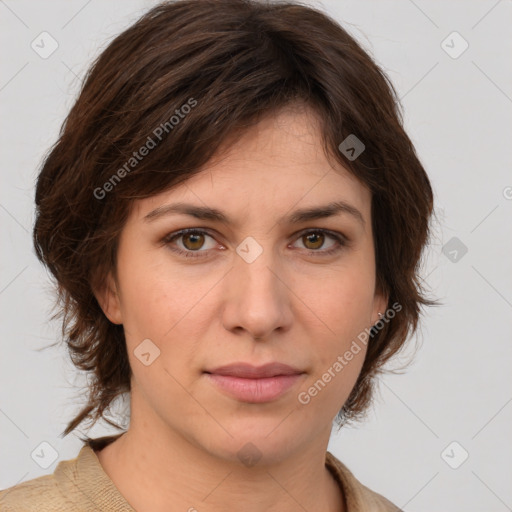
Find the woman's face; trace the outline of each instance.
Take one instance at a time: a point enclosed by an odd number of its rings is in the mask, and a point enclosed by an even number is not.
[[[386,300],[375,294],[376,275],[371,220],[371,192],[341,167],[333,169],[323,153],[317,120],[310,111],[288,109],[262,121],[219,158],[215,158],[188,182],[156,196],[136,202],[119,240],[116,282],[110,280],[114,293],[107,292],[99,298],[110,321],[123,324],[132,373],[131,429],[144,429],[147,435],[178,439],[223,460],[248,458],[278,461],[309,446],[326,447],[333,420],[353,388],[366,354],[365,345],[358,342],[359,350],[351,348],[358,335],[378,321],[378,313],[386,310]],[[229,371],[214,373],[220,367],[241,362],[257,367],[276,362],[295,368],[296,374],[284,376],[282,368],[274,368],[266,378],[253,374],[226,375]],[[227,220],[221,221],[208,214],[200,218],[171,210],[177,204],[221,212]],[[341,201],[354,210],[335,210],[332,215],[300,216],[299,211],[322,208]],[[192,228],[197,232],[179,235],[178,231]]]

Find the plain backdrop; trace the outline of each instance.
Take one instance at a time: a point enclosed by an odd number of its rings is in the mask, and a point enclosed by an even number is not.
[[[511,171],[512,115],[512,4],[511,0],[459,1],[362,1],[326,0],[312,4],[332,14],[373,56],[395,84],[404,107],[406,128],[433,183],[438,220],[422,266],[422,275],[432,294],[446,305],[425,311],[419,333],[409,343],[421,342],[413,362],[402,375],[385,375],[367,421],[333,434],[329,448],[366,485],[410,512],[452,511],[487,512],[512,510],[512,445],[511,326],[512,301],[511,254],[512,175]],[[0,86],[1,129],[0,202],[1,242],[0,297],[1,308],[0,407],[0,489],[55,471],[58,461],[76,457],[81,444],[76,435],[58,436],[83,400],[85,379],[74,370],[63,347],[38,351],[59,338],[60,323],[50,321],[53,293],[48,276],[35,257],[31,241],[34,183],[42,157],[57,139],[58,130],[74,100],[86,69],[112,38],[135,21],[154,1],[71,0],[38,2],[3,0],[0,4],[2,54]],[[30,45],[45,31],[59,46],[45,59]],[[44,469],[30,455],[46,441],[56,452],[56,459]],[[98,424],[88,434],[97,436],[116,431]]]

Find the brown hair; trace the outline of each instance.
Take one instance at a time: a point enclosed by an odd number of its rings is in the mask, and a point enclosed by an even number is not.
[[[275,3],[250,0],[180,0],[158,4],[112,41],[87,72],[79,96],[62,126],[59,139],[46,156],[36,184],[37,215],[33,235],[37,256],[49,269],[57,282],[59,314],[62,318],[62,333],[74,365],[90,375],[88,402],[62,433],[66,436],[87,418],[95,423],[100,418],[121,429],[104,415],[113,400],[130,389],[130,369],[123,329],[107,320],[92,291],[101,288],[110,269],[115,272],[117,242],[133,201],[159,193],[190,178],[212,157],[221,143],[286,105],[302,100],[319,115],[325,150],[372,191],[372,219],[378,288],[389,295],[389,304],[398,303],[402,310],[370,338],[366,359],[353,391],[337,417],[338,423],[359,419],[371,403],[375,378],[385,364],[400,349],[410,334],[416,331],[421,305],[437,305],[424,297],[418,273],[420,258],[429,236],[429,220],[434,208],[431,184],[404,129],[397,94],[384,72],[340,25],[320,11],[293,1]],[[366,145],[362,154],[353,161],[337,148],[352,133]],[[150,147],[150,138],[154,146],[139,159],[142,146]]]

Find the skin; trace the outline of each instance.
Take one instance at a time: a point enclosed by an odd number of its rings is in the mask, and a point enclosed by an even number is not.
[[[225,511],[242,502],[245,512],[312,510],[326,512],[345,510],[342,492],[324,464],[333,420],[354,387],[365,356],[365,347],[305,406],[298,401],[298,395],[319,379],[365,328],[371,327],[386,308],[387,299],[376,292],[375,258],[371,222],[371,192],[338,163],[334,168],[323,153],[318,120],[313,112],[295,105],[262,120],[234,144],[226,146],[203,169],[184,184],[147,199],[136,201],[120,237],[116,276],[110,275],[104,289],[97,292],[98,300],[110,321],[124,326],[132,373],[131,416],[129,431],[97,454],[102,467],[135,510],[170,511]],[[207,379],[203,370],[242,361],[258,366],[276,360],[303,369],[304,373],[295,386],[277,399],[263,404],[248,403],[226,396]],[[291,226],[276,220],[298,208],[314,207],[342,199],[359,210],[365,224],[347,213]],[[174,213],[148,222],[143,218],[157,207],[179,201],[221,209],[236,223],[230,225]],[[236,249],[247,236],[253,237],[264,251],[250,264],[236,253]],[[146,367],[133,352],[147,338],[160,349],[160,355]],[[350,241],[335,254],[323,256],[322,252],[338,245],[335,239],[317,232],[318,241],[302,231],[326,229],[342,234]],[[249,442],[256,446],[261,459],[249,468],[236,453]],[[161,241],[168,235],[192,226],[210,231],[197,239],[182,235],[167,245]],[[190,252],[208,254],[197,259],[172,253],[171,246]]]

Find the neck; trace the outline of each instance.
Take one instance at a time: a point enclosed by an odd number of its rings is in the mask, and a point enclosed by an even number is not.
[[[274,457],[262,457],[252,466],[244,465],[238,458],[234,460],[216,457],[189,439],[167,428],[164,434],[146,422],[140,427],[132,416],[130,427],[126,433],[97,453],[98,458],[104,470],[134,510],[175,511],[219,512],[231,509],[237,501],[244,502],[244,512],[294,512],[299,509],[326,512],[345,512],[344,498],[338,484],[325,465],[325,454],[329,435],[320,436],[324,442],[309,446],[301,446],[300,451]]]

